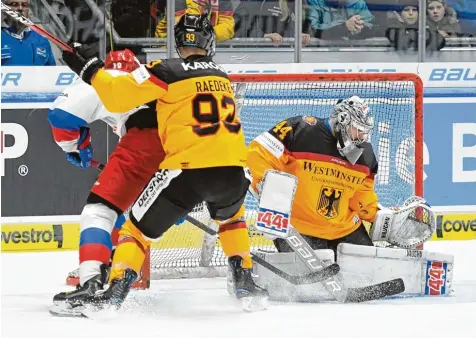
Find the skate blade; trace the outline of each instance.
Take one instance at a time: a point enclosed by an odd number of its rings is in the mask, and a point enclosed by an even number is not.
[[[268,307],[268,297],[244,297],[239,300],[241,300],[242,308],[245,312],[250,312],[263,311],[267,309]]]
[[[84,308],[85,307],[81,306],[73,308],[69,303],[65,302],[61,303],[57,303],[50,307],[48,312],[54,316],[61,317],[70,317],[85,318],[87,317],[83,314]]]

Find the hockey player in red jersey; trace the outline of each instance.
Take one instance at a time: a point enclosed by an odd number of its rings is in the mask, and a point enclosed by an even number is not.
[[[111,252],[117,241],[116,230],[111,237],[114,226],[134,201],[162,161],[165,155],[161,142],[158,136],[155,103],[146,104],[122,114],[112,113],[106,110],[93,88],[79,78],[56,100],[48,115],[55,140],[65,153],[68,161],[81,168],[89,167],[93,158],[93,150],[88,125],[95,120],[102,120],[111,126],[120,139],[118,144],[110,156],[106,166],[92,187],[80,217],[79,277],[80,283],[75,291],[58,293],[53,299],[55,303],[65,301],[74,302],[101,289],[107,281],[107,266],[110,262]],[[106,70],[114,76],[123,76],[137,68],[141,64],[129,50],[111,52],[105,61]]]

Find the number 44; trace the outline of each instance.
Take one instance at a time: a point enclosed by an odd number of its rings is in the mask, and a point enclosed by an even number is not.
[[[260,211],[258,213],[258,222],[259,222],[261,226],[268,228],[274,228],[277,230],[287,229],[289,220],[288,219],[288,218],[280,214],[274,214],[268,211],[264,212]]]
[[[444,279],[444,269],[441,267],[431,267],[428,272],[430,277],[428,281],[428,285],[431,289],[435,290],[440,291],[445,282]]]

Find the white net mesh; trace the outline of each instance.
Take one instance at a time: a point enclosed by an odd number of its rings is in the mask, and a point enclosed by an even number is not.
[[[234,84],[237,106],[243,126],[247,144],[260,134],[286,118],[299,115],[311,115],[319,117],[328,117],[338,99],[357,95],[367,100],[375,120],[375,128],[370,138],[379,162],[379,173],[376,179],[376,188],[380,204],[387,206],[401,205],[407,198],[415,193],[415,114],[416,100],[419,95],[416,91],[415,83],[411,80],[392,81],[383,79],[369,79],[365,81],[357,79],[353,81],[334,81],[330,80],[301,82],[296,81],[266,82],[249,82]],[[191,224],[187,222],[179,226],[173,226],[158,243],[154,243],[151,253],[151,273],[152,279],[164,276],[174,277],[194,276],[205,267],[225,267],[226,261],[217,238],[206,234]],[[247,196],[245,203],[247,220],[250,231],[252,249],[261,248],[274,250],[272,243],[254,230],[256,203],[252,196]],[[205,224],[215,228],[204,205],[199,205],[190,215]],[[211,269],[213,273],[221,274],[221,269]],[[197,275],[207,275],[205,272]]]

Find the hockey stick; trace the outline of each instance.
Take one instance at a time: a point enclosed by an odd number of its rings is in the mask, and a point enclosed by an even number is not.
[[[253,261],[261,265],[277,275],[282,278],[294,285],[310,284],[314,283],[321,282],[335,275],[339,272],[340,268],[337,264],[333,264],[318,271],[315,271],[303,276],[294,276],[287,273],[281,270],[263,259],[255,254],[251,254]],[[184,218],[192,224],[212,236],[216,236],[218,233],[201,222],[192,217],[188,215]]]
[[[295,285],[310,284],[322,281],[338,273],[340,268],[337,264],[333,264],[318,271],[313,272],[309,274],[301,276],[294,276],[287,273],[274,266],[255,254],[252,254],[252,259],[257,263],[268,269],[280,277]],[[192,224],[212,236],[218,235],[218,233],[201,222],[191,216],[187,215],[185,219]]]
[[[189,215],[186,215],[185,218],[186,220],[198,228],[202,230],[208,234],[212,236],[215,236],[219,234],[214,230],[210,228],[204,224],[194,218]]]
[[[316,283],[321,282],[333,276],[339,272],[340,268],[338,264],[333,264],[318,271],[304,275],[298,276],[289,274],[279,269],[273,265],[257,255],[251,252],[252,260],[257,263],[261,265],[280,277],[295,285],[313,284]]]
[[[313,272],[309,274],[301,276],[294,276],[287,273],[274,266],[260,257],[251,253],[253,261],[261,265],[277,275],[282,278],[295,285],[310,284],[322,281],[338,273],[340,268],[337,264],[333,264],[318,271]],[[187,215],[185,219],[192,224],[212,236],[216,236],[218,233],[214,230],[208,227],[204,224],[191,216]]]
[[[269,270],[278,276],[286,280],[290,283],[296,285],[317,283],[322,281],[338,273],[340,269],[338,264],[333,264],[325,268],[318,271],[312,272],[306,275],[302,276],[294,276],[287,273],[274,266],[255,254],[251,254],[251,258],[257,263],[261,265]],[[198,220],[189,215],[185,216],[185,218],[187,221],[191,223],[198,228],[204,231],[208,234],[212,236],[219,235],[216,231],[208,227],[204,224]]]
[[[28,27],[32,30],[43,36],[60,47],[64,50],[73,53],[73,48],[53,35],[40,27],[24,16],[20,14],[13,10],[2,2],[1,5],[1,11],[8,15],[15,20]]]
[[[91,166],[95,167],[96,168],[101,171],[104,170],[105,166],[106,165],[102,164],[95,160],[92,160],[91,162]]]
[[[338,273],[322,282],[325,288],[333,295],[336,300],[342,303],[355,302],[362,302],[376,300],[384,297],[391,296],[401,293],[405,290],[403,279],[399,278],[364,287],[356,288],[348,288]],[[298,256],[308,267],[312,271],[323,266],[323,262],[319,259],[314,251],[306,240],[290,225],[288,237],[284,239],[292,249]]]

